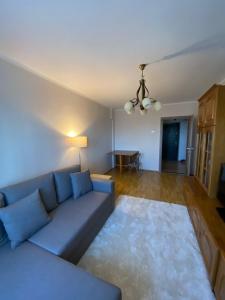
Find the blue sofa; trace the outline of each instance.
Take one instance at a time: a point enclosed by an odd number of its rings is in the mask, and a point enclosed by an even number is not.
[[[70,174],[81,170],[79,166],[72,167],[57,171],[14,185],[0,189],[0,194],[3,195],[4,204],[9,205],[19,200],[33,192],[34,190],[39,189],[46,209],[51,217],[51,221],[37,232],[27,241],[23,243],[13,250],[10,247],[9,241],[0,246],[0,282],[1,286],[0,295],[0,299],[5,300],[34,300],[38,299],[95,300],[121,300],[121,292],[119,288],[113,285],[95,277],[81,269],[75,266],[114,209],[114,181],[92,181],[93,186],[93,190],[76,200],[72,198],[73,192],[70,178]],[[4,231],[1,221],[0,223],[0,232]]]

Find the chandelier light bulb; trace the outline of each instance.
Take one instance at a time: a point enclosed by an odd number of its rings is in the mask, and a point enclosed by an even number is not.
[[[132,114],[134,110],[133,105],[129,100],[126,104],[125,102],[124,109],[127,114]]]
[[[142,105],[145,109],[149,109],[151,106],[151,100],[148,98],[144,98],[142,101]]]
[[[162,106],[160,102],[158,101],[156,101],[153,105],[155,110],[157,111],[161,110]]]
[[[134,112],[134,108],[131,109],[131,110],[127,112],[128,115],[132,114]]]

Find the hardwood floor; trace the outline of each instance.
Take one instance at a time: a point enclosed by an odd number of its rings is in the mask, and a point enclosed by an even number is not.
[[[186,172],[186,161],[162,161],[162,172],[171,173],[179,174],[184,175]]]
[[[163,173],[148,171],[144,171],[138,174],[134,171],[125,170],[121,172],[117,169],[112,169],[109,173],[115,181],[116,189],[116,196],[123,195],[130,195],[132,196],[178,204],[185,205],[192,209],[193,208],[197,208],[200,212],[200,213],[220,248],[225,249],[225,222],[219,216],[216,208],[221,206],[220,202],[215,198],[209,198],[205,191],[193,176],[185,176],[174,174]]]
[[[121,172],[116,168],[107,173],[112,176],[115,181],[116,185],[116,195],[129,195],[167,202],[172,203],[186,205],[186,197],[208,197],[204,191],[196,181],[194,177],[190,177],[174,174],[162,173],[150,171],[142,171],[139,175],[136,171],[124,170]]]

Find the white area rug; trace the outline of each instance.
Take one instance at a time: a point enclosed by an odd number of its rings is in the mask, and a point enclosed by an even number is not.
[[[205,268],[191,222],[186,207],[179,205],[127,196],[121,196],[115,210],[103,228],[80,261],[78,265],[95,275],[118,286],[122,289],[122,295],[124,300],[209,300],[215,299],[210,287]]]

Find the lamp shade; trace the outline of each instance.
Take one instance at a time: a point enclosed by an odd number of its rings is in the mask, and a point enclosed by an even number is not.
[[[161,110],[162,106],[160,102],[159,101],[155,101],[155,103],[153,105],[154,109],[157,111]]]
[[[75,144],[77,147],[82,148],[86,148],[88,145],[88,140],[87,136],[78,136],[74,138]]]
[[[126,103],[125,102],[124,109],[127,114],[132,114],[134,112],[134,108],[132,103],[129,101]]]
[[[151,106],[151,100],[148,98],[144,98],[142,101],[142,105],[145,109],[149,109]]]

